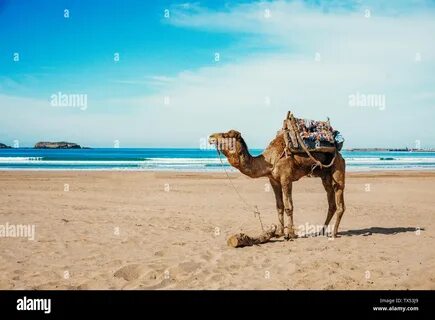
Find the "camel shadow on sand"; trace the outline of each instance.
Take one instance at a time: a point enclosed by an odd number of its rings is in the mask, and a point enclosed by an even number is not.
[[[369,236],[377,234],[388,235],[393,235],[401,233],[408,233],[412,232],[416,233],[418,231],[424,231],[426,228],[412,227],[369,227],[371,228],[357,229],[338,232],[338,237],[353,236]],[[300,238],[325,237],[325,234],[314,233],[310,234],[306,234],[297,237]],[[272,243],[278,242],[286,242],[286,240],[281,237],[279,238],[272,238],[266,242]],[[259,246],[262,244],[255,244],[255,246]]]
[[[371,227],[369,228],[357,229],[338,232],[338,237],[345,236],[369,236],[378,234],[387,235],[393,235],[401,233],[415,232],[420,231],[424,231],[424,228],[414,227]],[[310,234],[306,234],[299,237],[305,238],[325,236],[324,234],[316,233],[312,233]]]
[[[337,234],[340,236],[367,236],[376,234],[391,235],[395,235],[393,234],[412,232],[422,231],[426,230],[424,228],[414,227],[369,227],[371,228],[358,229],[352,230],[342,231]]]

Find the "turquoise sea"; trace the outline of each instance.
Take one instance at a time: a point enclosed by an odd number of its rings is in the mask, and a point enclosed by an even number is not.
[[[215,150],[188,149],[178,148],[169,149],[161,148],[107,148],[55,150],[24,148],[14,148],[12,149],[0,149],[0,170],[132,170],[136,171],[145,170],[205,171],[222,171],[222,166]],[[387,170],[410,170],[435,169],[435,152],[383,152],[341,151],[347,163],[347,170],[352,171]],[[251,149],[251,154],[257,155],[263,151],[258,149]],[[231,168],[224,157],[223,162],[226,167]]]

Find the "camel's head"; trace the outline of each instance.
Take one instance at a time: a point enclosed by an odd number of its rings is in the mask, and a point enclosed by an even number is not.
[[[234,130],[230,130],[230,131],[222,133],[214,133],[209,136],[209,143],[216,146],[217,150],[223,153],[227,157],[240,154],[244,150],[246,149],[246,145],[239,131]]]

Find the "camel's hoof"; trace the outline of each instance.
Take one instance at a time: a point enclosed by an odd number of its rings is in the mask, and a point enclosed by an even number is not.
[[[288,233],[290,234],[285,234],[284,237],[284,239],[288,241],[289,240],[293,240],[298,238],[298,236],[297,235],[293,233]]]
[[[319,237],[320,236],[328,236],[328,232],[324,229],[322,229],[322,230],[316,233],[315,232],[315,236]]]
[[[278,228],[275,232],[274,237],[277,238],[281,238],[284,234],[284,228]]]
[[[284,238],[285,240],[296,239],[298,237],[295,233],[293,229],[290,233],[290,231],[288,227],[285,227],[284,230]]]
[[[275,231],[275,235],[274,236],[275,238],[279,238],[283,236],[284,236],[284,231],[283,229],[279,229]]]
[[[333,240],[337,238],[340,238],[341,236],[337,234],[333,234],[329,236],[328,239],[329,240]]]

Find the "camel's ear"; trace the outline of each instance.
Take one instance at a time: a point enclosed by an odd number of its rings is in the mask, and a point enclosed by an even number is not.
[[[230,130],[228,133],[228,137],[230,138],[234,138],[239,139],[241,137],[241,133],[235,130]]]

